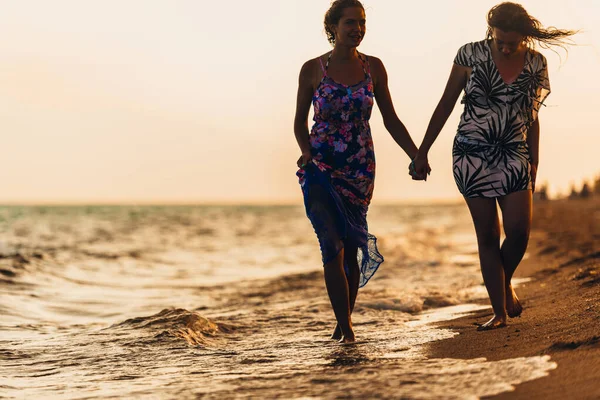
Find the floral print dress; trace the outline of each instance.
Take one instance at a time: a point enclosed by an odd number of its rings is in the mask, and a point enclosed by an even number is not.
[[[550,91],[546,58],[531,49],[527,49],[524,68],[515,81],[509,84],[504,82],[493,60],[489,39],[461,46],[453,63],[473,68],[461,102],[464,107],[453,148],[453,170],[455,180],[460,192],[466,197],[499,197],[518,191],[532,189],[530,158],[527,142],[527,132],[537,118],[539,110]]]
[[[377,249],[375,236],[368,233],[368,227],[366,218],[374,187],[375,169],[375,157],[369,122],[374,101],[373,83],[369,69],[368,57],[360,55],[365,79],[351,87],[337,82],[327,76],[330,54],[325,67],[320,59],[323,77],[313,96],[314,122],[309,135],[312,159],[310,163],[299,170],[297,174],[302,189],[306,211],[319,240],[324,265],[333,260],[345,246],[358,248],[357,258],[360,269],[360,287],[364,286],[377,270],[383,259]]]

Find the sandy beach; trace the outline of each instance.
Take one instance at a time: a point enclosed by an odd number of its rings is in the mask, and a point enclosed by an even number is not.
[[[504,392],[493,399],[600,399],[600,247],[600,198],[590,199],[537,202],[534,207],[534,219],[528,255],[514,275],[519,278],[532,278],[529,282],[521,284],[517,290],[525,309],[521,317],[510,320],[507,328],[486,332],[476,332],[474,325],[486,321],[491,314],[491,309],[480,311],[459,319],[443,323],[439,326],[460,332],[459,336],[429,344],[429,356],[436,358],[472,359],[482,357],[493,361],[525,356],[548,355],[559,365],[548,376],[518,385],[514,392]]]

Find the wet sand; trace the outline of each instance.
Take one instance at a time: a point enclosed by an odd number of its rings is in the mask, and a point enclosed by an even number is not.
[[[491,308],[476,312],[456,320],[443,322],[439,327],[459,332],[459,336],[429,344],[428,357],[435,358],[472,359],[483,357],[491,361],[533,356],[548,355],[559,366],[547,376],[518,385],[514,391],[501,393],[492,399],[600,399],[600,248],[600,198],[582,200],[566,200],[546,202],[537,202],[534,206],[534,219],[528,256],[519,267],[514,277],[528,277],[532,280],[520,285],[516,290],[524,306],[522,317],[509,320],[509,327],[494,331],[476,332],[475,324],[485,322],[491,315]]]

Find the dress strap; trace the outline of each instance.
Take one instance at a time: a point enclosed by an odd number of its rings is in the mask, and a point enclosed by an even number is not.
[[[323,65],[321,57],[320,55],[319,58],[319,62],[322,70],[323,76],[321,80],[325,79],[326,76],[327,78],[327,72],[331,56],[332,52],[331,52],[328,57],[326,63],[324,67]]]
[[[364,57],[364,61],[359,57],[361,59],[361,63],[363,67],[363,70],[367,76],[370,76],[370,64],[368,58],[368,56],[363,54],[362,56]]]
[[[364,72],[366,76],[370,77],[371,76],[370,71],[370,65],[369,63],[368,56],[367,56],[363,54],[362,56],[359,52],[359,59],[361,63]],[[323,74],[323,78],[327,76],[327,72],[329,64],[332,55],[331,51],[327,59],[325,66],[324,67],[322,62],[321,57],[319,57],[319,61]],[[364,61],[363,59],[362,57],[364,57]]]
[[[327,59],[326,64],[324,68],[324,72],[323,70],[325,77],[327,74],[327,72],[330,60],[333,52],[330,52],[330,53]]]
[[[319,57],[319,62],[324,76],[325,74],[326,76],[326,70],[323,64],[320,55]]]

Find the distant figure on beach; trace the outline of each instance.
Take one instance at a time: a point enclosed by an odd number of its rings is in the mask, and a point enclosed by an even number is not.
[[[579,197],[582,198],[587,198],[591,196],[591,191],[589,186],[587,182],[584,182],[584,183],[580,192],[579,193]]]
[[[394,139],[411,159],[415,157],[417,148],[403,124],[396,115],[388,88],[386,71],[382,62],[378,58],[360,53],[357,49],[365,35],[366,23],[364,6],[357,0],[338,0],[332,2],[324,21],[326,34],[334,50],[306,62],[301,68],[294,125],[294,133],[302,154],[297,163],[299,168],[297,174],[302,189],[306,211],[319,240],[327,290],[337,322],[332,338],[344,342],[356,341],[351,319],[359,287],[366,285],[384,259],[377,249],[375,236],[369,234],[366,218],[374,187],[375,159],[369,121],[373,104],[376,99],[386,127]],[[311,103],[314,107],[314,123],[309,133],[307,120]]]
[[[528,243],[532,214],[532,194],[535,189],[538,164],[540,125],[538,113],[550,91],[546,58],[534,49],[536,43],[545,48],[555,45],[564,46],[566,38],[573,35],[575,31],[544,27],[519,4],[504,2],[492,8],[487,15],[488,28],[485,40],[466,44],[458,50],[443,96],[433,114],[418,153],[409,168],[411,175],[423,178],[428,167],[428,152],[450,115],[461,92],[465,92],[461,102],[464,108],[453,146],[453,170],[455,181],[470,210],[477,237],[481,270],[494,313],[494,317],[477,329],[488,330],[506,326],[507,318],[521,315],[522,307],[511,283],[511,279],[525,252]],[[500,206],[506,238],[500,246],[500,227],[496,203]]]
[[[547,201],[548,199],[548,183],[544,183],[546,184],[539,185],[536,189],[534,194],[533,195],[533,201]]]

